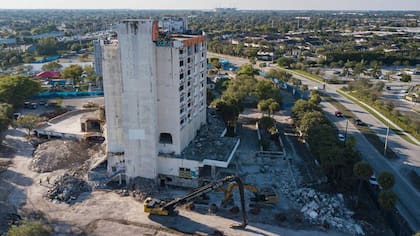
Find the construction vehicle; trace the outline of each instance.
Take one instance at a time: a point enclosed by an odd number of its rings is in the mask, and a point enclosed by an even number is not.
[[[244,189],[248,190],[254,193],[254,197],[250,199],[253,202],[257,203],[272,204],[276,204],[278,201],[278,196],[274,190],[275,189],[269,188],[263,188],[260,192],[256,186],[248,184],[244,184]],[[232,183],[228,185],[227,189],[226,189],[222,187],[220,188],[224,193],[224,198],[222,202],[222,207],[225,207],[228,203],[232,201],[232,197],[233,197],[232,193],[233,189],[238,187],[238,185],[234,183]]]
[[[232,226],[235,227],[245,228],[248,223],[247,215],[245,206],[244,191],[244,187],[242,182],[240,178],[236,176],[229,176],[207,184],[194,190],[191,192],[180,198],[175,199],[171,201],[167,202],[149,197],[144,201],[144,212],[157,215],[175,215],[175,208],[180,205],[188,203],[204,195],[209,192],[217,190],[225,184],[227,183],[236,182],[239,190],[241,201],[242,214],[243,220],[242,224],[238,226]]]

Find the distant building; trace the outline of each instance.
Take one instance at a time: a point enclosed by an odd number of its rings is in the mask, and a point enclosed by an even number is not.
[[[94,70],[96,75],[102,77],[103,77],[102,60],[103,60],[102,51],[103,41],[101,40],[95,40],[93,41],[94,53]]]
[[[237,11],[237,9],[235,8],[225,8],[219,7],[221,8],[215,8],[215,11],[219,13],[232,13]]]

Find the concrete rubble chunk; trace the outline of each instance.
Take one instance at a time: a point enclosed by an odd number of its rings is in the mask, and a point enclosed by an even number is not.
[[[85,192],[90,192],[92,189],[88,183],[81,179],[77,177],[68,174],[64,174],[64,175],[60,177],[55,180],[53,185],[47,192],[46,197],[50,199],[55,203],[60,202],[72,203],[81,194]]]
[[[363,229],[355,220],[351,218],[354,214],[354,213],[345,207],[344,198],[342,194],[333,195],[322,193],[310,188],[300,188],[290,193],[288,197],[294,201],[300,209],[304,218],[313,224],[327,224],[331,227],[354,235],[364,235]]]

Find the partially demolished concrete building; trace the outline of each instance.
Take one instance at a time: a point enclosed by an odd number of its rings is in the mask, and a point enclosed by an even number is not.
[[[193,33],[187,30],[187,21],[183,18],[156,20],[123,20],[118,27],[118,40],[110,41],[104,41],[102,48],[103,77],[105,97],[107,150],[108,154],[108,171],[109,175],[121,173],[125,174],[127,181],[137,176],[159,180],[161,184],[168,184],[192,186],[198,185],[195,180],[206,173],[214,173],[215,167],[226,167],[239,143],[237,139],[222,137],[218,133],[213,140],[205,133],[214,132],[207,127],[206,95],[207,47],[205,37],[200,33]],[[189,146],[194,146],[198,149],[207,148],[202,145],[197,147],[197,142],[203,142],[208,139],[222,145],[222,139],[230,139],[227,146],[219,149],[227,151],[205,157],[198,152],[192,151],[193,154],[185,155]],[[201,139],[197,136],[200,132],[205,135]],[[210,142],[210,148],[217,148]]]

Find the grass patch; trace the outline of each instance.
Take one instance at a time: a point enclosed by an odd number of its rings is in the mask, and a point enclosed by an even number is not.
[[[356,99],[351,96],[350,96],[345,92],[339,89],[336,92],[362,107],[366,110],[372,115],[382,122],[382,123],[386,124],[388,123],[388,126],[397,134],[401,137],[408,142],[413,143],[411,144],[418,145],[406,135],[399,129],[393,125],[391,124],[390,124],[386,121],[381,117],[374,111],[368,107],[361,103]],[[388,119],[390,119],[389,116]]]
[[[373,131],[366,126],[361,126],[355,125],[355,126],[366,138],[375,148],[378,152],[383,154],[384,148],[384,144],[374,131]],[[349,110],[342,104],[329,96],[325,95],[321,95],[323,99],[337,108],[337,110],[341,111],[346,118],[350,119],[357,116]],[[398,159],[397,155],[391,150],[393,149],[388,148],[386,153],[386,157],[392,159]]]
[[[317,75],[312,74],[308,72],[301,70],[292,70],[294,73],[302,76],[312,80],[320,83],[324,83],[326,82],[325,79]]]
[[[311,74],[311,73],[306,72],[302,70],[294,70],[288,69],[281,67],[276,67],[279,69],[286,72],[293,74],[302,76],[310,80],[321,83],[325,83],[325,79],[319,76]]]

